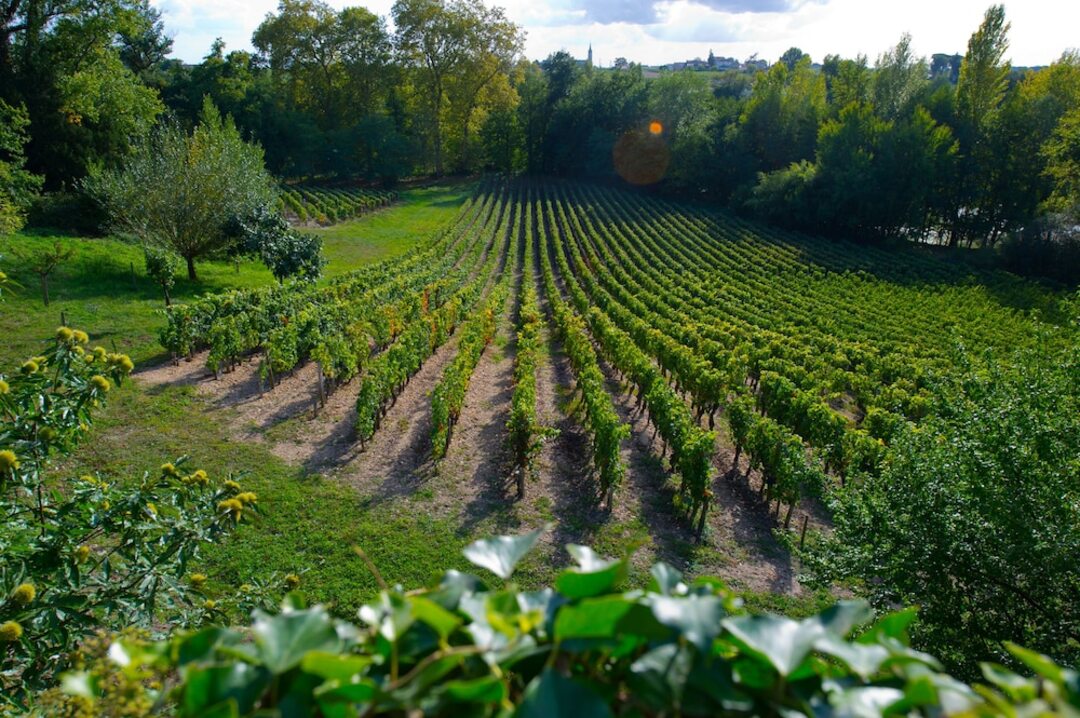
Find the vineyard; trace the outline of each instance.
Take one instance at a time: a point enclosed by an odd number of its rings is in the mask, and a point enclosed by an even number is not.
[[[223,385],[245,381],[251,405],[267,407],[268,424],[292,424],[306,465],[334,473],[383,499],[419,491],[433,472],[446,474],[445,490],[466,495],[462,502],[512,505],[544,495],[547,507],[516,518],[566,520],[589,538],[630,509],[649,532],[656,521],[682,544],[716,545],[730,530],[734,500],[768,532],[790,528],[795,535],[828,522],[824,498],[853,479],[877,473],[899,428],[922,422],[935,411],[934,378],[952,371],[960,347],[1014,349],[1050,344],[1065,348],[1075,336],[1042,332],[1032,313],[1053,318],[1052,294],[1001,272],[972,278],[972,269],[919,254],[851,246],[768,229],[719,213],[595,185],[562,182],[488,179],[481,183],[453,222],[403,255],[318,285],[289,285],[215,294],[171,309],[161,342],[176,357],[191,357]],[[474,487],[482,467],[506,487]]]
[[[397,195],[393,191],[353,187],[338,187],[309,184],[303,184],[283,187],[279,199],[279,208],[289,217],[300,224],[315,223],[323,226],[354,218],[376,209],[387,206],[395,200]]]

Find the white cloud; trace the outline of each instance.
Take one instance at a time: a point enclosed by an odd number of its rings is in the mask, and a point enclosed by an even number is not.
[[[765,59],[775,59],[790,46],[798,46],[817,60],[832,52],[851,57],[862,52],[872,60],[898,40],[902,32],[911,32],[916,52],[927,55],[937,52],[964,52],[969,35],[976,29],[990,0],[630,0],[493,0],[506,8],[508,16],[527,30],[527,56],[538,59],[562,48],[581,58],[591,42],[597,63],[608,66],[617,56],[653,65],[707,55],[711,48],[716,54],[744,58],[756,52]],[[251,34],[268,12],[275,11],[277,0],[151,0],[163,10],[167,29],[174,36],[174,55],[196,63],[219,35],[231,49],[249,49]],[[1080,44],[1074,29],[1080,25],[1080,3],[1055,0],[1027,0],[1007,6],[1007,17],[1012,23],[1010,56],[1017,65],[1049,64],[1067,49]],[[388,16],[393,0],[376,0],[362,4],[377,14]],[[345,0],[329,0],[334,7],[359,4]]]

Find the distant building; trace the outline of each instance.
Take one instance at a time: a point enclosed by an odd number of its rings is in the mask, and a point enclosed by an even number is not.
[[[593,67],[593,50],[590,42],[588,49],[587,56],[586,60],[574,59],[577,66],[585,68],[589,68]]]

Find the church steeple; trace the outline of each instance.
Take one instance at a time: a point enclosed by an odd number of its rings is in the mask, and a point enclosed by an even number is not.
[[[593,64],[593,52],[592,47],[590,42],[588,50],[587,59],[587,65],[591,67]]]

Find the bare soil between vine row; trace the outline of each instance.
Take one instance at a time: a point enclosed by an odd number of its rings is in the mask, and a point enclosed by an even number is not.
[[[317,411],[317,368],[310,363],[281,378],[273,389],[261,384],[258,373],[259,357],[251,357],[217,378],[205,368],[205,354],[139,371],[138,382],[151,391],[166,385],[193,385],[211,413],[222,413],[234,439],[264,443],[276,455],[290,463],[354,486],[367,509],[384,507],[399,516],[417,512],[453,521],[463,542],[495,532],[525,531],[550,522],[555,527],[542,538],[541,560],[556,565],[566,564],[565,543],[639,545],[631,560],[640,572],[659,559],[695,575],[717,575],[737,589],[799,595],[798,566],[771,535],[778,522],[756,496],[760,480],[731,472],[732,450],[721,441],[716,458],[715,498],[709,514],[705,543],[697,546],[691,528],[675,514],[670,500],[675,480],[660,457],[662,448],[644,414],[608,369],[608,386],[620,416],[634,431],[622,450],[628,473],[611,509],[600,507],[589,464],[589,441],[581,427],[571,367],[551,326],[543,327],[548,351],[542,356],[537,377],[537,409],[540,422],[557,430],[557,435],[544,443],[533,472],[526,479],[525,499],[518,501],[506,443],[506,427],[512,390],[516,304],[515,290],[500,321],[495,340],[486,348],[469,384],[461,414],[453,430],[447,455],[439,462],[432,461],[430,393],[456,353],[458,334],[451,337],[414,375],[388,411],[374,437],[362,449],[352,430],[359,379],[339,387]],[[800,508],[791,522],[798,527],[805,511]],[[822,526],[825,520],[813,516],[811,526]]]

